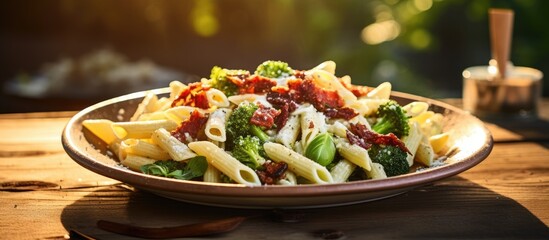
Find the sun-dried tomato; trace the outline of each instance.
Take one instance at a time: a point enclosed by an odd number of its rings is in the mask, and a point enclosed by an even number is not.
[[[263,106],[263,105],[259,104],[259,108],[254,112],[250,120],[250,123],[258,126],[262,126],[268,129],[269,129],[273,126],[275,122],[275,118],[281,113],[281,111],[273,108]]]
[[[274,184],[281,179],[285,177],[286,170],[288,169],[288,165],[284,162],[279,162],[267,161],[261,166],[263,166],[263,170],[256,170],[256,172],[260,180],[263,184],[270,185]]]
[[[201,140],[205,140],[205,132],[204,134],[205,125],[209,117],[203,115],[197,111],[193,111],[189,119],[183,121],[180,126],[171,132],[172,135],[180,141],[184,143],[188,143],[195,139]]]
[[[344,101],[339,95],[336,90],[327,90],[320,87],[315,84],[312,79],[308,79],[303,81],[299,89],[301,97],[305,101],[310,103],[318,110],[322,112],[329,108],[339,108],[344,105]]]
[[[251,93],[266,93],[272,90],[270,89],[278,84],[277,83],[276,81],[272,79],[256,75],[252,75],[244,80],[243,84],[239,86],[239,92],[240,94]]]
[[[272,91],[267,94],[267,101],[274,105],[276,107],[282,109],[284,105],[290,105],[289,109],[290,113],[295,109],[298,103],[309,102],[319,111],[323,112],[327,117],[334,118],[340,118],[348,120],[358,115],[358,114],[353,108],[343,107],[344,103],[343,99],[339,95],[336,90],[328,90],[320,87],[315,84],[312,79],[308,79],[304,80],[300,79],[292,79],[287,81],[288,87],[276,87],[272,89]]]
[[[209,109],[209,102],[207,98],[206,93],[209,89],[209,87],[204,87],[201,82],[190,83],[187,87],[186,86],[183,90],[173,101],[170,107],[183,106],[190,106],[205,109]]]
[[[392,133],[387,134],[383,135],[370,130],[363,124],[350,124],[350,128],[347,132],[347,137],[350,143],[355,144],[362,147],[366,149],[370,148],[372,144],[381,145],[390,145],[395,146],[406,152],[412,154],[405,145],[397,136]]]
[[[354,110],[354,109],[346,107],[342,107],[344,108],[331,108],[325,109],[324,113],[327,117],[332,118],[339,118],[347,120],[351,119],[359,114]]]
[[[339,80],[344,87],[350,91],[357,97],[362,97],[367,95],[373,88],[365,86],[355,85],[349,83],[344,81],[340,78],[339,79]]]

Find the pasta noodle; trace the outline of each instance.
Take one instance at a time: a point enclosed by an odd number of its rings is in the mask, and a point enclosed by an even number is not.
[[[330,172],[332,176],[335,183],[338,183],[345,182],[356,168],[356,165],[345,159],[343,159],[337,163],[331,170]]]
[[[324,184],[333,182],[332,176],[327,169],[315,162],[292,150],[282,145],[275,143],[265,143],[264,146],[266,152],[268,156],[272,158],[272,160],[279,162],[283,162],[287,163],[292,171],[314,183]]]
[[[392,86],[389,82],[385,82],[381,84],[368,93],[367,96],[368,98],[381,99],[389,99],[392,87]]]
[[[222,107],[226,108],[229,107],[230,103],[228,99],[224,93],[217,89],[212,88],[207,91],[206,92],[206,96],[208,100],[208,102],[212,104],[213,106]]]
[[[119,139],[136,138],[150,138],[153,132],[158,129],[163,128],[168,130],[172,130],[176,128],[178,124],[173,121],[169,120],[151,120],[149,121],[120,122],[113,123],[112,126],[114,133]]]
[[[286,123],[278,133],[275,139],[278,142],[289,148],[293,148],[298,137],[300,130],[300,119],[298,115],[290,115]]]
[[[84,121],[83,121],[82,125],[92,132],[92,133],[98,137],[103,141],[108,144],[110,144],[118,140],[118,138],[115,134],[112,128],[112,126],[113,122],[109,120],[105,119],[89,119]]]
[[[317,112],[315,108],[311,106],[309,106],[302,112],[300,116],[301,136],[302,134],[301,141],[304,150],[308,146],[311,141],[319,134],[327,130],[325,117],[322,113]]]
[[[131,118],[130,121],[135,121],[143,114],[155,111],[155,107],[156,103],[158,100],[157,96],[154,93],[151,92],[147,93],[143,101],[139,104],[137,109],[134,114]]]
[[[164,113],[167,117],[167,118],[172,120],[176,122],[181,122],[185,120],[189,119],[192,112],[197,111],[201,113],[202,114],[209,113],[209,111],[207,110],[202,109],[194,107],[186,106],[177,106],[164,111]]]
[[[173,160],[180,161],[189,159],[196,156],[195,152],[190,151],[189,147],[171,135],[166,129],[160,128],[155,131],[152,135],[152,139],[154,143],[155,143],[161,148],[169,154]]]
[[[427,137],[423,136],[416,152],[416,154],[414,160],[426,166],[430,166],[433,164],[434,158],[435,153],[432,147],[429,143],[429,141]]]
[[[372,179],[382,179],[387,178],[387,176],[382,165],[378,163],[373,163],[370,171],[365,171],[367,176]]]
[[[125,166],[132,170],[141,172],[140,171],[141,166],[155,163],[156,161],[155,159],[139,156],[129,154],[127,155],[126,155],[124,159],[121,159],[121,163]]]
[[[226,128],[225,130],[226,121],[231,111],[230,109],[216,109],[210,116],[206,124],[205,131],[205,133],[209,139],[214,140],[212,141],[225,142],[226,140]]]
[[[157,145],[144,140],[136,139],[128,139],[123,142],[119,149],[119,158],[124,159],[128,154],[133,155],[159,160],[167,160],[171,159],[170,155],[165,151]]]
[[[249,185],[262,185],[256,173],[250,168],[240,162],[222,149],[218,147],[214,144],[210,142],[206,141],[191,142],[189,146],[193,151],[200,155],[205,156],[209,164],[210,164],[225,174],[238,183]]]
[[[405,145],[410,152],[411,154],[407,155],[407,161],[410,167],[411,166],[413,165],[415,155],[420,143],[423,136],[418,122],[413,121],[409,123],[410,127],[409,135],[402,138],[402,140]]]
[[[208,164],[208,167],[205,172],[203,177],[203,181],[206,182],[218,183],[221,182],[221,176],[220,178],[221,173],[218,169],[214,167],[210,164]]]
[[[232,103],[236,105],[238,105],[242,103],[243,102],[259,103],[266,107],[272,107],[271,103],[268,102],[265,95],[253,94],[243,94],[239,95],[235,95],[228,97],[228,100]]]
[[[371,168],[371,160],[367,150],[356,145],[352,144],[350,144],[340,139],[340,140],[337,141],[336,147],[338,151],[343,157],[344,158],[366,170],[370,170]]]

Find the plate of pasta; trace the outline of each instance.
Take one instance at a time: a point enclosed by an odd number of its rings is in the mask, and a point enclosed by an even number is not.
[[[70,119],[62,134],[62,143],[67,154],[80,165],[92,171],[164,197],[197,204],[241,208],[309,208],[345,205],[387,198],[460,173],[476,165],[488,156],[492,149],[493,141],[490,133],[480,120],[456,107],[431,99],[394,91],[388,82],[375,86],[352,85],[350,76],[337,77],[335,73],[336,64],[332,61],[326,61],[309,70],[295,70],[282,61],[264,61],[253,71],[214,67],[209,77],[188,85],[174,80],[167,87],[134,93],[103,101],[81,111]]]

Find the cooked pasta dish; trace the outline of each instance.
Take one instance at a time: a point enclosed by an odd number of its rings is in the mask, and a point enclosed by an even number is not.
[[[258,66],[255,71],[214,67],[209,77],[187,85],[175,80],[169,84],[169,96],[157,95],[150,91],[143,99],[129,121],[114,122],[106,119],[88,119],[83,122],[83,126],[107,144],[123,166],[141,173],[184,180],[223,183],[242,184],[250,186],[271,185],[326,184],[385,178],[411,173],[413,164],[428,167],[433,165],[436,158],[447,150],[448,133],[442,131],[442,115],[430,110],[427,102],[414,102],[402,105],[391,99],[391,84],[386,82],[374,87],[353,85],[349,76],[337,77],[335,73],[336,63],[328,61],[308,70],[294,70],[287,63],[279,61],[266,61]]]

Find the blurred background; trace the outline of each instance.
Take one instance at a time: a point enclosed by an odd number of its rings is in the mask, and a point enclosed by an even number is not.
[[[0,112],[19,112],[65,110],[77,110],[101,100],[139,90],[167,86],[170,80],[194,81],[202,77],[208,77],[213,66],[253,70],[264,60],[279,60],[287,62],[295,69],[308,69],[326,60],[334,60],[337,64],[336,76],[351,75],[353,83],[373,86],[389,80],[396,90],[434,98],[448,98],[461,97],[462,85],[461,71],[470,66],[486,65],[491,56],[487,14],[490,7],[507,8],[515,11],[511,59],[516,66],[530,66],[549,74],[549,1],[427,0],[303,0],[299,1],[285,0],[258,1],[252,0],[190,0],[186,1],[166,0],[95,0],[91,1],[55,0],[33,1],[18,0],[0,2]],[[549,96],[547,80],[544,80],[544,95]]]

